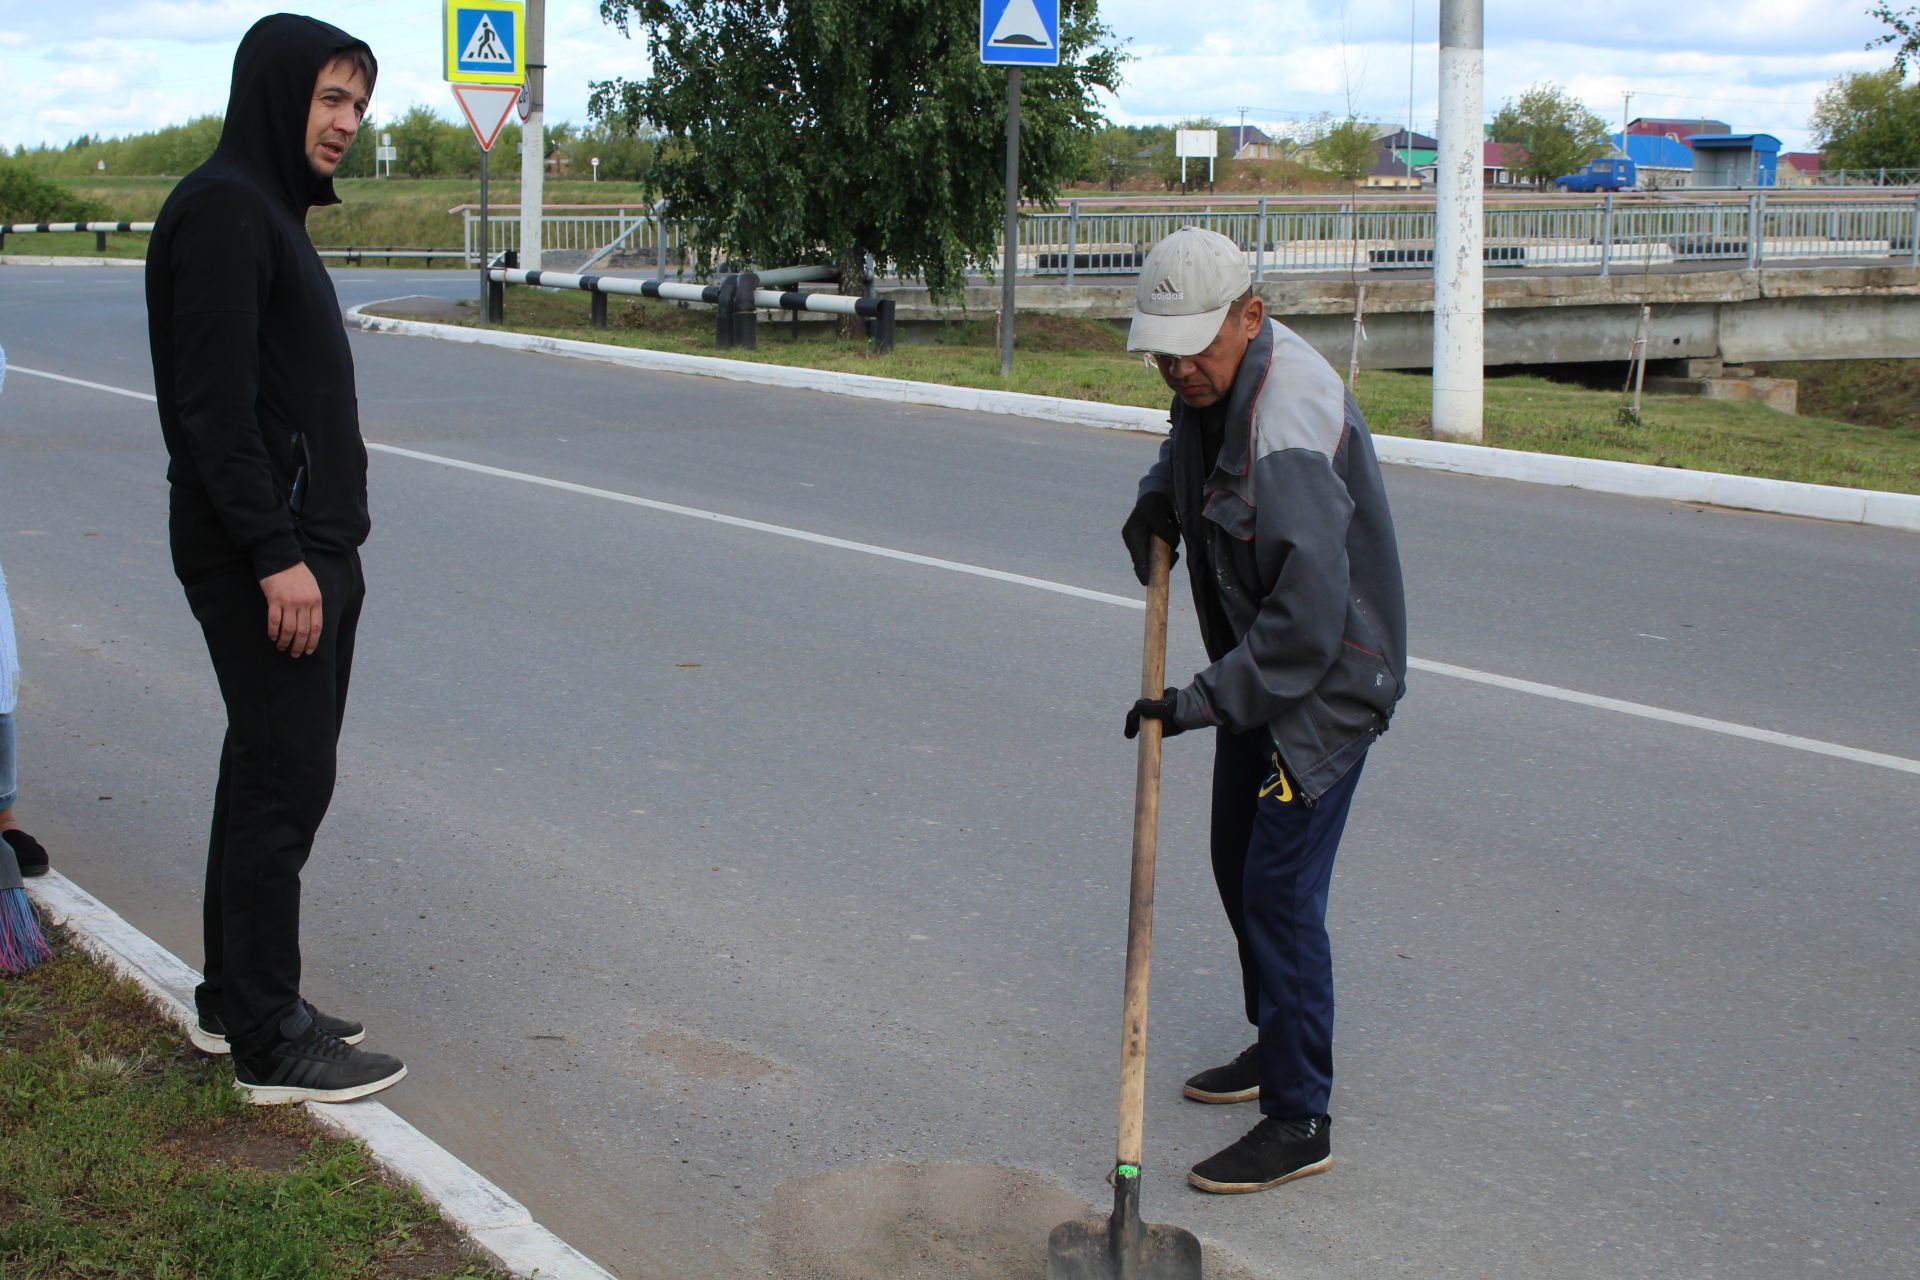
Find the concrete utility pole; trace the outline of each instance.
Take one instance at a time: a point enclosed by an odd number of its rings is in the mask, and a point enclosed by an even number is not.
[[[1628,157],[1627,142],[1631,97],[1634,96],[1632,91],[1623,91],[1623,108],[1620,153],[1623,158]]]
[[[1484,54],[1482,0],[1439,0],[1439,102],[1436,227],[1434,263],[1433,432],[1436,439],[1478,443],[1482,438],[1484,393],[1484,238],[1482,173],[1484,133],[1482,122]]]
[[[530,113],[523,125],[521,153],[520,224],[520,267],[535,271],[541,268],[541,225],[544,196],[544,126],[543,122],[544,54],[544,0],[525,0],[526,84]]]

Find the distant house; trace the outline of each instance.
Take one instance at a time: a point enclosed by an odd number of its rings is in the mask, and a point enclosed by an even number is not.
[[[1414,168],[1434,164],[1437,158],[1438,141],[1433,138],[1402,128],[1378,138],[1376,145],[1383,150],[1398,157]]]
[[[1626,132],[1631,135],[1662,137],[1683,141],[1696,135],[1727,135],[1731,133],[1731,127],[1724,122],[1699,118],[1682,120],[1670,119],[1638,118],[1627,124]]]
[[[1221,129],[1222,155],[1234,159],[1272,159],[1278,156],[1273,139],[1254,126],[1234,126]]]
[[[1695,154],[1689,143],[1661,134],[1628,134],[1625,138],[1627,158],[1634,161],[1638,170],[1638,185],[1645,189],[1683,187],[1691,184]],[[1609,136],[1616,150],[1620,147],[1622,135],[1617,132]]]
[[[1363,179],[1361,185],[1368,188],[1386,188],[1413,189],[1423,185],[1421,177],[1417,171],[1396,153],[1381,148],[1376,151],[1373,164]]]
[[[1483,143],[1483,184],[1492,187],[1514,186],[1527,184],[1523,172],[1531,158],[1526,148],[1516,143],[1490,142]]]
[[[549,175],[565,175],[572,171],[572,160],[570,151],[563,147],[555,147],[546,154],[545,161],[545,172]]]
[[[1807,186],[1820,184],[1824,157],[1822,153],[1794,152],[1783,152],[1778,156],[1777,175],[1779,186]]]

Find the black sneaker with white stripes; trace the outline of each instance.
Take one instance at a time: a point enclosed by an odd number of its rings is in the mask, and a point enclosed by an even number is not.
[[[194,1046],[203,1052],[214,1055],[226,1055],[232,1051],[223,1022],[218,1014],[201,1012],[189,1029],[189,1037]],[[348,1045],[357,1045],[366,1038],[366,1028],[356,1021],[327,1014],[303,1000],[302,1005],[317,1028],[325,1034],[330,1035]]]
[[[282,1037],[262,1052],[234,1054],[236,1085],[255,1105],[275,1105],[307,1101],[342,1102],[370,1095],[394,1084],[406,1075],[406,1068],[396,1057],[356,1049],[321,1031],[303,1008],[282,1022]]]

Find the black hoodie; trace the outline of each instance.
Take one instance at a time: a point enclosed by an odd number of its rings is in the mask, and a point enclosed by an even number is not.
[[[238,46],[222,138],[212,157],[175,186],[156,221],[145,270],[150,339],[160,420],[170,459],[170,532],[175,572],[188,585],[240,570],[260,579],[302,562],[308,549],[342,552],[359,546],[367,537],[366,453],[359,429],[352,360],[335,292],[304,228],[309,206],[338,203],[330,179],[318,176],[306,157],[307,128],[317,77],[336,57],[365,43],[315,19],[280,13],[256,22]]]

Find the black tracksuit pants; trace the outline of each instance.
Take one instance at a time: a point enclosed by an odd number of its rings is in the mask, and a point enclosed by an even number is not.
[[[315,652],[295,659],[276,649],[266,634],[266,602],[257,580],[244,570],[186,587],[189,604],[204,633],[228,717],[215,796],[204,903],[205,979],[195,994],[199,1009],[219,1016],[237,1052],[254,1052],[270,1044],[300,998],[300,875],[334,790],[337,741],[342,723],[364,586],[358,554],[310,551],[306,559],[324,598],[322,632]]]

